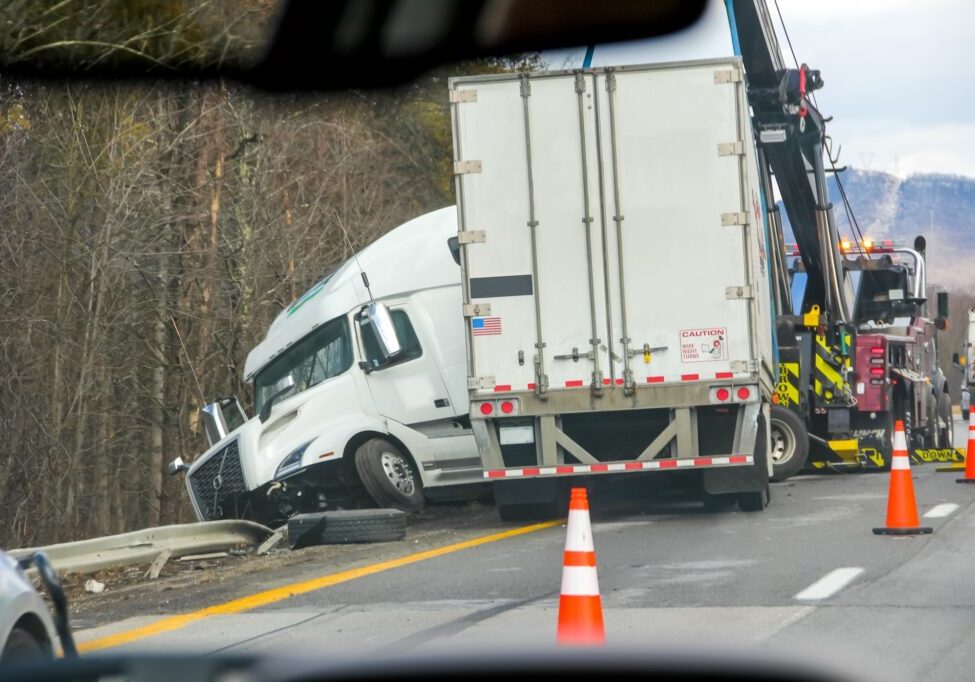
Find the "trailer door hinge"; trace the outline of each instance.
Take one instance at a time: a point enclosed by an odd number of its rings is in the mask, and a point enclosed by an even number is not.
[[[748,224],[748,213],[744,212],[733,212],[729,213],[721,213],[721,222],[722,226],[730,226],[741,225],[743,226]]]
[[[473,89],[467,89],[465,90],[451,90],[449,94],[449,103],[466,103],[477,102],[477,91]]]
[[[723,156],[744,155],[744,144],[740,141],[730,143],[724,143],[718,144],[718,155]]]
[[[463,307],[463,313],[464,317],[473,317],[491,315],[491,305],[488,303],[477,303],[475,304],[465,304]]]
[[[491,376],[485,376],[481,377],[468,377],[467,384],[469,390],[493,389],[496,384],[495,377]]]
[[[486,232],[483,230],[472,230],[468,231],[458,231],[458,243],[461,244],[482,243],[486,242]]]
[[[714,84],[720,84],[742,82],[742,75],[740,69],[730,69],[732,70],[718,71],[714,71]]]
[[[743,286],[734,286],[726,288],[726,299],[730,300],[749,299],[753,298],[753,293],[751,285],[745,285]]]
[[[481,162],[478,160],[470,160],[468,161],[455,161],[453,166],[454,174],[458,174],[481,173]]]

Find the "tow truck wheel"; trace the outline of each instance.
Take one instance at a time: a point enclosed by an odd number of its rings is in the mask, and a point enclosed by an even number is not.
[[[782,481],[799,472],[805,464],[808,455],[809,445],[808,434],[804,423],[793,411],[781,406],[773,405],[771,409],[770,430],[771,452],[773,467],[772,481]]]
[[[422,489],[422,484],[411,460],[393,444],[383,439],[374,438],[361,445],[355,452],[355,466],[359,476],[368,494],[380,507],[397,509],[407,512],[417,511],[423,508],[425,501]]]
[[[954,433],[951,397],[946,391],[940,395],[938,411],[939,419],[939,428],[941,432],[941,448],[953,448],[954,444],[953,431]]]

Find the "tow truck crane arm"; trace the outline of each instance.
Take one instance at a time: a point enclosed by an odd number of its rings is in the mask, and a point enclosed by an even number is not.
[[[835,223],[827,193],[823,151],[825,120],[807,96],[823,85],[819,73],[803,65],[798,69],[786,68],[765,0],[728,0],[728,7],[748,81],[748,92],[759,144],[759,157],[767,201],[772,202],[771,175],[775,177],[782,200],[793,228],[808,281],[802,307],[808,309],[815,305],[835,323],[847,323],[851,317],[850,296],[845,287]],[[785,267],[776,267],[776,297],[780,313],[785,312],[783,302],[791,302]],[[776,244],[777,265],[782,266],[783,243],[777,209],[771,207],[772,237]]]

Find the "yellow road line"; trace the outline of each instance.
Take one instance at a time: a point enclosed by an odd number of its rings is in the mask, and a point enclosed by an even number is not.
[[[244,597],[183,614],[165,617],[150,624],[78,644],[79,652],[91,652],[119,646],[162,633],[174,631],[210,616],[239,613],[284,600],[292,597],[389,570],[486,544],[561,525],[565,520],[559,519],[509,530],[407,555],[394,559],[326,575],[316,578],[252,594]]]

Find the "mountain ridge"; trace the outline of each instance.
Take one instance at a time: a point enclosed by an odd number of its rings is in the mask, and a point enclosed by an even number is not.
[[[912,244],[917,235],[924,235],[927,242],[928,280],[953,289],[975,291],[975,178],[945,173],[916,174],[904,178],[881,172],[849,168],[841,174],[840,178],[863,237],[869,239],[892,239]],[[834,209],[838,231],[843,238],[857,239],[856,231],[847,216],[835,176],[828,177],[829,193]],[[794,240],[787,214],[782,211],[787,243]]]

